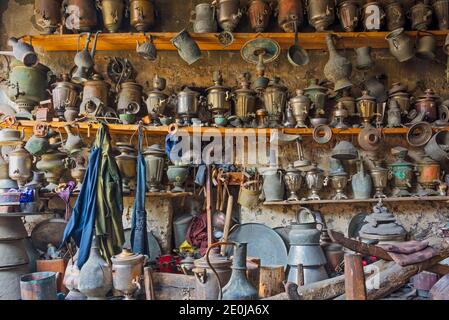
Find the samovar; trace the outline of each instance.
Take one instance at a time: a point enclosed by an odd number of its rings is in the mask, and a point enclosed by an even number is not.
[[[48,192],[54,192],[58,186],[61,178],[63,174],[66,169],[66,162],[65,160],[67,156],[65,153],[60,152],[56,150],[53,150],[47,153],[46,153],[41,156],[41,160],[36,163],[36,168],[41,171],[45,173],[45,177],[48,183],[44,189]]]
[[[347,129],[348,127],[349,126],[345,123],[345,119],[349,116],[349,114],[344,105],[342,102],[338,102],[333,113],[334,118],[336,122],[337,123],[333,126],[336,128],[341,129]]]
[[[102,12],[103,22],[104,26],[109,32],[113,33],[118,32],[122,25],[125,14],[126,5],[124,0],[101,0],[97,1],[97,5]]]
[[[156,12],[154,4],[151,0],[130,0],[129,7],[130,23],[137,31],[141,32],[145,32],[154,26],[156,18]]]
[[[34,12],[35,16],[36,24],[43,29],[43,34],[51,34],[55,32],[61,23],[61,6],[62,0],[35,0],[34,5]]]
[[[367,92],[366,90],[362,92],[362,96],[356,99],[358,112],[364,123],[362,126],[367,127],[371,126],[370,122],[372,118],[376,115],[377,106],[377,102],[376,98],[371,96],[368,90]]]
[[[432,160],[430,157],[426,156],[419,160],[416,165],[415,169],[418,185],[418,196],[430,196],[439,195],[439,193],[435,190],[437,185],[441,182],[440,177],[440,166],[439,162]]]
[[[407,87],[401,83],[397,82],[398,83],[393,83],[391,88],[388,92],[389,100],[390,105],[392,101],[396,102],[400,110],[402,115],[407,115],[409,112],[411,105],[412,102],[410,93],[407,91]]]
[[[146,177],[147,187],[150,192],[160,192],[162,189],[161,184],[164,170],[165,160],[165,152],[160,145],[156,144],[145,149],[143,153],[145,159],[146,169]]]
[[[288,103],[292,109],[293,115],[296,121],[296,128],[308,128],[305,122],[308,116],[311,106],[311,101],[309,97],[305,95],[303,90],[296,90],[296,96],[291,98]]]
[[[256,105],[256,98],[257,100],[256,92],[250,88],[249,73],[244,73],[239,76],[241,88],[235,90],[233,95],[235,103],[235,114],[239,120],[243,125],[247,126],[250,119],[255,117]]]
[[[318,116],[324,114],[324,108],[326,104],[328,96],[327,94],[328,90],[327,88],[318,84],[318,79],[311,79],[309,83],[309,86],[304,89],[304,94],[309,97],[312,103],[312,108],[314,108],[316,117],[320,117]]]
[[[334,0],[314,0],[307,2],[307,9],[309,20],[309,24],[313,26],[318,32],[323,32],[334,22],[335,18],[335,4]]]
[[[265,0],[251,0],[248,7],[248,15],[250,22],[251,27],[256,33],[263,32],[267,27],[270,19],[271,13],[271,6],[269,2]]]
[[[126,81],[121,84],[121,89],[118,94],[117,109],[120,119],[126,124],[131,123],[135,123],[137,115],[141,113],[143,101],[143,87],[137,83],[133,81]]]
[[[129,193],[131,190],[130,182],[136,177],[136,169],[137,157],[133,145],[127,143],[117,142],[116,145],[116,149],[121,153],[115,157],[122,179],[122,188],[124,193]]]
[[[411,194],[408,190],[412,187],[413,171],[413,164],[409,163],[405,159],[408,153],[407,149],[400,147],[396,147],[391,150],[392,154],[396,157],[396,161],[392,164],[390,164],[389,169],[391,173],[392,178],[395,189],[392,196],[402,197],[407,196],[411,196]]]
[[[306,174],[305,178],[307,186],[311,191],[307,199],[310,200],[320,200],[320,196],[318,194],[319,191],[323,188],[325,180],[324,172],[322,169],[318,168],[316,163],[312,163],[311,167],[306,173]]]
[[[71,168],[70,172],[71,176],[75,180],[77,184],[74,190],[72,191],[77,192],[81,191],[83,181],[84,181],[85,174],[87,170],[85,163],[86,161],[83,156],[79,156],[72,160]]]
[[[185,89],[178,93],[177,98],[173,98],[176,102],[177,107],[176,110],[177,115],[182,119],[180,124],[186,126],[191,124],[191,118],[196,117],[198,114],[199,109],[200,99],[199,100],[200,95],[198,92],[194,91],[187,87],[183,88]]]
[[[437,120],[438,116],[437,108],[440,102],[440,97],[431,89],[427,89],[424,95],[418,97],[418,98],[415,102],[415,108],[419,115],[417,115],[424,118],[422,119],[431,122]]]
[[[281,123],[283,114],[285,110],[285,106],[287,101],[287,88],[280,83],[280,77],[274,77],[270,82],[266,88],[263,93],[263,97],[265,108],[268,113],[269,123],[269,127],[274,128],[279,127]]]
[[[291,163],[287,168],[284,176],[284,180],[288,190],[289,194],[287,201],[299,201],[298,195],[297,194],[301,187],[303,179],[303,175],[301,171],[293,166]]]
[[[8,156],[9,160],[9,176],[11,179],[16,181],[19,187],[23,187],[32,175],[32,157],[30,153],[23,148],[23,143],[17,146],[12,152],[10,152]]]
[[[214,85],[206,89],[207,95],[207,107],[210,112],[214,115],[218,115],[223,116],[231,110],[231,97],[230,88],[223,85],[223,79],[220,71],[215,71],[213,74],[213,79]]]
[[[277,9],[278,21],[279,26],[284,30],[282,31],[291,33],[295,32],[295,26],[299,30],[304,21],[304,11],[303,4],[302,0],[279,0]]]
[[[141,254],[136,254],[127,249],[123,249],[121,253],[115,256],[111,257],[112,267],[112,272],[113,288],[121,292],[125,295],[125,300],[134,300],[134,295],[137,290],[141,288],[141,279],[143,272],[143,268],[145,256]]]
[[[241,18],[243,13],[239,6],[241,2],[238,0],[215,0],[215,4],[217,9],[217,18],[219,26],[226,32],[232,32],[237,26]]]
[[[64,112],[68,109],[75,109],[79,112],[77,104],[79,100],[79,92],[81,87],[71,82],[68,74],[63,74],[60,81],[52,84],[52,97],[53,107],[57,116],[61,119],[64,119]]]
[[[80,107],[80,114],[84,115],[87,114],[96,114],[98,106],[94,103],[92,99],[97,98],[104,106],[108,106],[110,85],[105,81],[101,75],[95,74],[92,79],[85,82],[83,91],[82,100]]]
[[[159,118],[164,115],[165,109],[168,103],[168,95],[163,92],[166,86],[166,81],[164,78],[160,77],[156,74],[153,80],[153,90],[148,93],[148,97],[146,101],[147,109],[148,113],[150,116],[152,123],[152,125],[157,126],[161,124]]]
[[[351,117],[355,115],[356,111],[356,101],[354,97],[350,95],[350,90],[343,90],[340,99],[339,97],[337,101],[339,104],[339,102],[343,103],[344,108],[348,111],[348,116]]]
[[[382,167],[379,161],[376,161],[374,166],[370,171],[371,176],[375,190],[374,198],[385,198],[387,197],[384,192],[384,189],[387,187],[389,178],[389,170],[385,168]]]
[[[172,183],[174,187],[171,191],[171,192],[176,193],[181,192],[185,192],[184,185],[185,182],[188,176],[189,170],[189,166],[187,165],[180,164],[176,164],[174,165],[168,166],[167,175],[167,177],[170,183]]]
[[[393,0],[388,2],[385,6],[385,10],[387,25],[387,29],[390,31],[396,30],[396,29],[404,27],[406,22],[406,16],[403,8],[401,2],[400,2],[396,0]]]
[[[332,188],[336,191],[336,193],[332,198],[332,200],[339,200],[348,199],[348,198],[345,194],[345,190],[349,180],[349,175],[347,172],[343,171],[340,171],[336,172],[330,172],[329,179],[331,183]]]
[[[354,32],[355,28],[356,28],[359,21],[360,12],[359,3],[355,0],[345,0],[338,3],[337,10],[337,15],[340,21],[342,28],[347,32]]]

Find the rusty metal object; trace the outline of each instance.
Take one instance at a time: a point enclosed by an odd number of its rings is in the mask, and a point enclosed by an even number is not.
[[[324,74],[326,78],[334,84],[334,91],[342,90],[354,86],[349,79],[351,75],[352,69],[352,65],[350,61],[345,57],[339,54],[335,46],[334,42],[334,38],[329,32],[326,36],[326,40],[327,46],[329,53],[329,59],[324,68]]]
[[[335,2],[332,0],[316,0],[312,1],[307,1],[307,9],[309,20],[309,24],[313,26],[318,32],[323,32],[334,22],[335,18]]]
[[[123,22],[123,19],[125,15],[125,10],[126,6],[124,0],[100,0],[96,2],[101,12],[102,10],[103,23],[105,27],[109,32],[113,33],[118,32]]]
[[[232,32],[237,26],[240,21],[241,17],[242,17],[243,11],[239,8],[240,2],[239,0],[215,0],[214,3],[217,9],[217,18],[219,26],[226,32]]]
[[[295,32],[295,30],[300,28],[304,21],[304,10],[302,0],[279,0],[277,9],[278,19],[278,23],[281,28],[286,32]]]
[[[413,125],[409,128],[407,132],[406,137],[408,144],[414,147],[420,147],[426,145],[432,137],[433,131],[431,125],[427,122],[420,122]]]
[[[130,23],[137,31],[141,32],[145,32],[152,28],[155,24],[156,18],[156,12],[154,4],[151,0],[131,0],[129,5]]]
[[[27,274],[20,277],[20,281],[21,295],[22,300],[57,300],[57,293],[56,280],[59,273],[53,272],[37,272],[35,273]]]
[[[65,25],[67,29],[72,30],[76,32],[86,32],[94,30],[98,24],[97,11],[95,5],[95,1],[89,0],[65,0],[63,4],[66,17],[65,18]]]
[[[265,0],[252,0],[249,5],[248,10],[248,14],[250,22],[251,28],[256,32],[263,32],[267,28],[270,18],[272,10],[269,2]]]
[[[367,127],[363,129],[359,133],[358,137],[358,141],[359,145],[363,150],[370,151],[375,151],[379,149],[381,145],[382,140],[381,133],[379,130],[373,127]]]

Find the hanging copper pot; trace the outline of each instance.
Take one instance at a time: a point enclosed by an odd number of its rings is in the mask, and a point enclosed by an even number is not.
[[[267,28],[271,14],[272,10],[270,4],[265,0],[252,0],[249,5],[248,10],[248,14],[250,22],[251,28],[256,32],[263,32]]]
[[[130,0],[129,10],[130,14],[130,23],[137,31],[141,32],[145,32],[154,26],[156,18],[156,12],[154,4],[151,0]]]
[[[302,0],[279,0],[278,3],[277,13],[278,17],[278,23],[281,28],[286,32],[295,32],[295,22],[298,29],[299,29],[303,23],[304,19],[304,9],[303,5]]]
[[[97,28],[98,23],[96,6],[95,5],[95,1],[89,0],[64,0],[63,4],[66,17],[65,18],[65,26],[66,28],[75,32],[88,32],[93,30]]]
[[[57,28],[61,23],[61,6],[62,0],[35,0],[34,7],[34,12],[37,25],[43,29],[43,34],[51,34],[55,32]]]
[[[359,19],[360,13],[360,9],[357,1],[353,0],[346,0],[339,3],[337,9],[337,15],[340,21],[342,28],[347,32],[353,32],[357,26]]]

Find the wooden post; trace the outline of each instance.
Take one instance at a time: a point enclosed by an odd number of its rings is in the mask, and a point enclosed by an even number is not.
[[[259,293],[259,297],[262,298],[270,297],[278,294],[284,291],[284,287],[283,282],[285,278],[284,266],[261,266],[260,271]]]
[[[152,275],[152,269],[149,267],[145,267],[144,270],[144,283],[146,296],[146,300],[155,300],[154,285]]]
[[[345,254],[344,258],[345,278],[345,284],[346,300],[366,300],[367,296],[365,284],[365,276],[362,261],[362,256],[358,254]]]

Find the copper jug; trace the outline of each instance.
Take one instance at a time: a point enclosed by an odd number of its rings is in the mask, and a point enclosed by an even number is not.
[[[64,0],[63,5],[64,10],[65,14],[65,26],[66,28],[75,32],[88,32],[93,30],[97,28],[98,23],[96,6],[95,5],[95,1],[89,0]]]
[[[61,6],[62,0],[35,0],[34,7],[34,13],[37,25],[43,29],[43,34],[51,34],[55,32],[57,28],[61,23]]]
[[[111,33],[119,32],[118,31],[122,24],[125,13],[125,4],[124,0],[97,0],[97,4],[102,13],[104,27]]]
[[[447,30],[449,27],[449,0],[437,0],[432,3],[433,7],[436,18],[438,22],[439,28],[441,30]]]
[[[396,30],[396,29],[404,27],[406,22],[406,18],[404,10],[401,3],[398,1],[394,0],[392,1],[391,1],[385,5],[385,9],[387,25],[387,29],[390,31]]]
[[[347,32],[353,32],[357,26],[359,19],[360,13],[360,9],[357,1],[353,0],[346,0],[339,3],[337,9],[337,15],[340,21],[342,28]]]
[[[249,5],[248,10],[248,15],[250,22],[251,28],[256,32],[263,32],[267,28],[272,10],[270,4],[265,0],[252,0]]]
[[[427,30],[432,23],[433,15],[432,8],[428,3],[428,1],[420,1],[412,7],[408,13],[408,16],[411,21],[411,25],[413,30]]]
[[[314,0],[312,1],[308,1],[307,10],[309,18],[309,24],[313,26],[319,33],[325,30],[334,22],[335,18],[335,2],[332,0]]]
[[[130,0],[129,10],[130,14],[130,23],[137,31],[141,32],[145,32],[154,26],[157,14],[153,2],[150,0]]]
[[[304,19],[304,9],[303,5],[302,0],[279,0],[277,9],[278,21],[279,26],[286,32],[295,32],[295,22],[298,29],[300,28],[303,23]]]
[[[380,31],[384,23],[386,15],[380,4],[376,1],[368,1],[362,8],[362,20],[364,29],[368,31]]]

